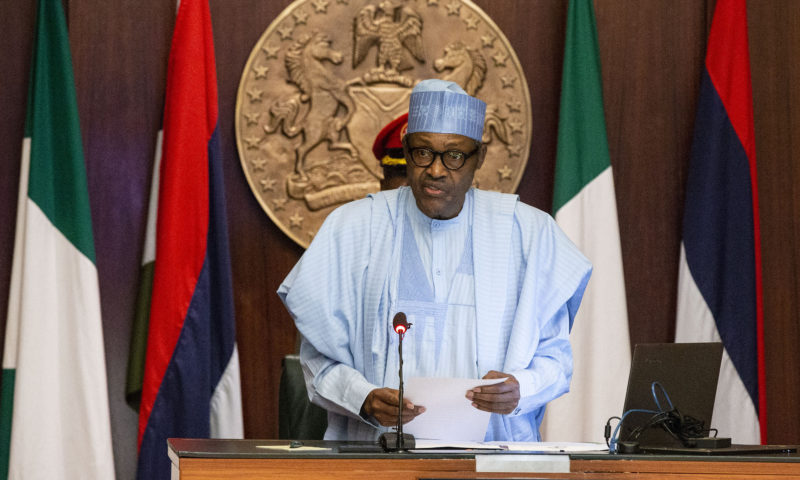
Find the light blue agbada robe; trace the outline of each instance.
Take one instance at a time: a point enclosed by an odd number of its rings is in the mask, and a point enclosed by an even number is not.
[[[384,430],[359,415],[364,399],[373,388],[396,385],[396,369],[387,370],[388,357],[397,353],[388,326],[396,309],[401,252],[407,206],[414,204],[409,187],[378,193],[338,208],[330,214],[307,251],[277,290],[303,337],[300,354],[311,400],[329,410],[326,439],[373,440]],[[492,370],[513,374],[520,384],[521,401],[513,413],[506,415],[492,414],[485,440],[539,441],[538,430],[546,403],[568,391],[572,370],[572,356],[567,337],[591,272],[591,265],[566,237],[550,216],[519,201],[517,196],[473,189],[472,245],[475,295],[477,363],[478,377]]]

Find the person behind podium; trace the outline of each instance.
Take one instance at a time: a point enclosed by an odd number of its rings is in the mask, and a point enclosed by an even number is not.
[[[394,314],[404,312],[412,325],[403,340],[404,377],[508,378],[501,383],[464,392],[474,407],[492,413],[484,440],[539,441],[539,426],[547,403],[568,391],[572,372],[572,354],[568,335],[592,269],[588,261],[567,238],[549,215],[519,201],[517,196],[472,188],[475,172],[482,167],[488,149],[481,143],[486,103],[467,94],[455,83],[435,79],[419,82],[411,92],[407,132],[403,139],[408,186],[380,192],[339,207],[328,216],[310,246],[277,290],[301,334],[300,355],[310,399],[329,411],[325,440],[374,440],[397,423],[398,413],[398,337],[391,328]],[[424,408],[404,398],[403,423],[424,414]]]
[[[408,121],[408,114],[404,113],[391,121],[380,130],[373,143],[372,152],[382,168],[383,178],[380,182],[380,190],[388,190],[407,185],[407,178],[406,161],[404,153],[402,140],[406,133]]]

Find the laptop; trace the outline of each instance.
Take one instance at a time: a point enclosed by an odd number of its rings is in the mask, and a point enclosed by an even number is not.
[[[668,343],[635,345],[624,405],[623,413],[635,409],[657,411],[671,409],[670,404],[684,416],[689,416],[702,423],[705,429],[712,428],[711,422],[721,363],[723,345],[718,342],[703,343]],[[740,445],[721,442],[722,446],[708,447],[703,445],[687,446],[659,426],[646,427],[651,420],[654,413],[629,413],[620,426],[618,441],[637,441],[639,450],[646,453],[663,454],[731,455],[794,453],[798,450],[794,445]],[[656,402],[653,393],[654,389],[660,406]],[[653,387],[653,382],[658,382],[659,386]],[[706,432],[705,436],[715,436]],[[631,438],[636,433],[637,439]]]
[[[719,342],[703,343],[675,343],[635,344],[623,412],[634,410],[665,411],[676,409],[684,416],[688,416],[703,423],[704,428],[710,428],[721,362],[723,347]],[[684,447],[683,443],[658,425],[646,427],[653,417],[654,413],[631,412],[625,417],[619,431],[618,441],[638,441],[639,448],[658,447]]]

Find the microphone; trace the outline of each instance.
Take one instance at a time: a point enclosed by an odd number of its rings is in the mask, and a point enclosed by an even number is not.
[[[398,350],[399,358],[399,406],[396,432],[385,432],[380,437],[380,443],[385,451],[402,451],[408,448],[414,448],[415,442],[413,435],[403,433],[402,411],[403,407],[403,395],[404,391],[403,382],[403,366],[402,345],[404,336],[412,324],[407,321],[406,315],[402,312],[397,312],[393,319],[393,329],[399,336]]]
[[[409,329],[410,325],[407,321],[406,315],[402,312],[398,312],[393,319],[393,327],[396,333],[400,335],[405,334],[408,329]]]

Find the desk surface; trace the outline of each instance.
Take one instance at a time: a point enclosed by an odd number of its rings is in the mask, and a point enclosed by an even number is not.
[[[168,439],[169,454],[173,462],[173,479],[188,480],[279,477],[287,479],[314,478],[342,479],[347,478],[381,479],[462,478],[500,478],[623,479],[650,480],[669,478],[786,480],[800,478],[800,455],[793,453],[758,455],[614,455],[603,452],[562,454],[556,463],[567,470],[547,470],[546,463],[536,461],[542,456],[532,452],[460,451],[429,453],[405,453],[359,452],[357,447],[366,445],[353,442],[305,441],[303,445],[323,447],[329,450],[303,451],[265,449],[265,446],[287,446],[288,440]],[[508,469],[482,470],[482,465],[510,465]]]

